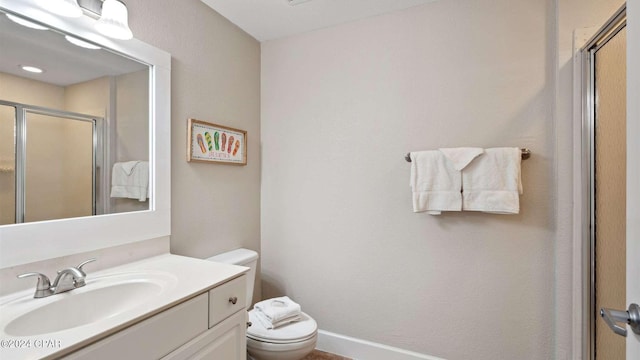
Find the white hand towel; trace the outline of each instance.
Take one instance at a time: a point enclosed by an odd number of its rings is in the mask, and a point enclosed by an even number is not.
[[[131,175],[131,174],[133,170],[140,161],[127,161],[129,162],[124,162],[120,163],[120,165],[125,173],[127,175]]]
[[[265,316],[268,321],[275,324],[283,320],[288,319],[294,316],[299,316],[301,313],[301,309],[300,305],[296,303],[286,296],[274,298],[255,303],[254,308]]]
[[[522,194],[521,173],[521,150],[517,148],[489,148],[462,171],[463,205],[463,210],[488,212],[490,213],[515,214],[519,213],[519,194]]]
[[[132,161],[123,163],[119,162],[114,164],[112,171],[112,178],[111,197],[128,198],[137,199],[142,202],[148,198],[149,174],[149,166],[147,161]]]
[[[466,147],[460,148],[440,148],[439,151],[441,151],[453,165],[456,170],[461,171],[475,158],[483,153],[484,149],[480,148]]]
[[[452,164],[441,151],[433,150],[435,151],[428,151],[414,152],[410,153],[411,161],[411,176],[410,183],[413,193],[413,212],[427,212],[432,215],[439,215],[443,211],[460,211],[462,207],[461,184],[462,186],[461,173],[454,168]]]

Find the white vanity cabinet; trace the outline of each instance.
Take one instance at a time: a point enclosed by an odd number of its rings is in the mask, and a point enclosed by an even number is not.
[[[246,307],[246,275],[242,275],[170,308],[71,354],[67,357],[74,360],[129,359],[155,359],[172,360],[195,359],[240,360],[246,359],[246,324],[247,318]]]
[[[216,287],[208,292],[209,303],[208,314],[208,322],[209,330],[200,335],[162,359],[164,360],[208,359],[213,360],[246,360],[246,328],[247,324],[246,299],[246,276],[242,276]]]

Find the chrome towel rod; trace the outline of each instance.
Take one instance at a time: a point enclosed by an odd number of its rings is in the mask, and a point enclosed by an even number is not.
[[[526,148],[522,148],[521,150],[522,156],[522,160],[530,159],[531,153],[530,149]],[[410,153],[407,153],[405,156],[405,160],[408,162],[411,162]]]

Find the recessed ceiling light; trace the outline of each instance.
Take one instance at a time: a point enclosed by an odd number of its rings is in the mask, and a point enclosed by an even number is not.
[[[65,39],[69,42],[77,46],[85,48],[95,50],[100,49],[102,48],[93,44],[79,39],[68,35],[65,35]]]
[[[25,71],[33,73],[42,73],[43,71],[42,69],[32,66],[21,65],[20,67]]]
[[[12,21],[20,25],[30,28],[38,30],[48,30],[48,28],[40,25],[36,23],[29,21],[19,17],[12,14],[6,14],[7,17]]]

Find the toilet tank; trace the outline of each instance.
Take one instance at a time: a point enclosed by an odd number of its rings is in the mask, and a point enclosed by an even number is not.
[[[217,262],[248,267],[251,268],[247,274],[247,279],[246,283],[247,289],[247,301],[246,308],[250,309],[252,302],[254,285],[256,276],[258,253],[252,250],[242,248],[227,252],[209,258],[206,260]]]

